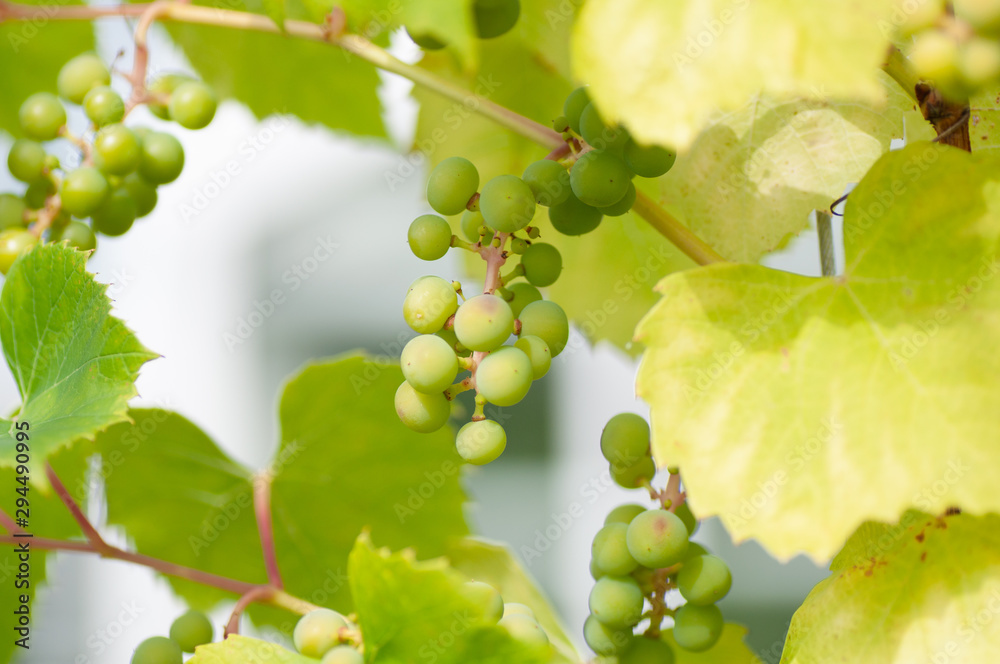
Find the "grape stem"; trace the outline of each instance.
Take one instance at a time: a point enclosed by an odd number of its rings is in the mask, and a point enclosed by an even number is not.
[[[916,87],[920,80],[910,62],[895,45],[891,45],[885,62],[883,66],[884,71],[915,101],[917,101],[916,91]]]
[[[271,488],[274,476],[268,471],[262,471],[254,475],[252,482],[253,486],[253,498],[255,515],[262,547],[262,551],[270,585],[278,589],[284,588],[283,582],[278,565],[275,545],[271,507]]]
[[[28,230],[38,238],[51,226],[61,209],[61,200],[58,194],[53,194],[47,198],[43,209],[39,211],[35,222]]]

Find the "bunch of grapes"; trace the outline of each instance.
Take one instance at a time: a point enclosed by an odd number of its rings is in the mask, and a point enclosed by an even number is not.
[[[193,653],[196,647],[212,642],[213,636],[213,628],[210,621],[203,613],[191,610],[177,618],[172,624],[169,631],[169,637],[152,637],[144,641],[136,648],[131,659],[131,664],[181,664],[183,660],[183,653]]]
[[[0,271],[5,275],[19,254],[43,240],[66,243],[82,251],[95,251],[97,244],[96,234],[120,236],[130,229],[136,219],[149,214],[157,203],[157,187],[176,180],[185,164],[183,148],[175,136],[141,127],[128,127],[123,123],[132,106],[110,87],[111,71],[97,55],[87,52],[65,63],[57,78],[58,95],[68,102],[82,106],[89,123],[79,135],[68,127],[66,108],[56,95],[39,91],[24,101],[19,111],[20,125],[25,137],[14,142],[7,159],[10,174],[28,186],[24,194],[0,193]],[[207,127],[216,112],[216,95],[205,84],[186,76],[167,75],[153,82],[148,89],[137,96],[136,103],[146,103],[156,116],[172,120],[189,130]],[[80,166],[71,169],[46,150],[46,143],[60,139],[69,140],[82,155]]]
[[[482,39],[490,39],[498,37],[510,31],[518,21],[520,14],[520,0],[474,0],[472,9],[474,24],[478,37]],[[415,43],[425,50],[439,50],[445,48],[446,44],[432,35],[407,28],[407,32]]]
[[[670,616],[673,621],[673,636],[677,644],[688,651],[701,652],[713,646],[720,637],[724,623],[722,612],[714,605],[730,591],[732,579],[726,563],[689,539],[697,527],[697,521],[679,491],[672,498],[651,488],[652,473],[645,469],[640,473],[613,477],[624,486],[643,487],[660,500],[661,505],[650,509],[638,504],[625,504],[611,511],[592,542],[591,573],[596,582],[589,599],[590,615],[584,625],[584,639],[594,651],[603,656],[617,655],[620,664],[646,664],[675,661],[671,647],[660,638],[663,620]],[[601,450],[613,467],[623,462],[650,455],[650,431],[645,419],[633,414],[623,413],[611,418],[601,435]],[[667,591],[678,589],[686,604],[671,609],[666,602]],[[644,619],[649,623],[641,635],[633,631]]]

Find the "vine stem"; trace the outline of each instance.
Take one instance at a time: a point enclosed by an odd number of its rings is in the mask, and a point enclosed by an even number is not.
[[[890,47],[888,55],[882,69],[892,78],[896,81],[899,85],[914,101],[918,101],[916,94],[916,87],[920,80],[908,59],[903,54],[895,45]]]
[[[253,477],[253,494],[255,515],[261,542],[262,550],[269,581],[274,588],[282,589],[284,586],[277,560],[271,510],[271,488],[274,476],[268,471],[262,471]]]
[[[637,198],[632,209],[690,258],[700,265],[708,265],[726,261],[716,251],[641,191],[637,191]]]

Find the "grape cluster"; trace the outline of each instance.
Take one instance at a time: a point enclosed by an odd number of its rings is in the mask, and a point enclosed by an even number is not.
[[[297,623],[293,633],[293,640],[295,647],[301,655],[321,661],[321,664],[363,664],[364,659],[360,649],[360,634],[357,627],[344,615],[329,609],[317,609],[303,616]]]
[[[213,628],[210,621],[203,613],[191,610],[177,618],[171,625],[168,637],[157,636],[146,639],[136,648],[131,659],[131,664],[181,664],[183,660],[183,653],[193,653],[196,647],[212,642],[213,636]]]
[[[592,542],[591,573],[596,582],[589,599],[590,615],[584,625],[584,639],[596,653],[606,656],[617,655],[620,664],[640,664],[675,661],[671,647],[660,638],[662,621],[670,615],[673,620],[673,635],[677,644],[689,651],[700,652],[712,647],[721,635],[724,622],[722,612],[714,605],[729,592],[732,579],[726,563],[689,539],[697,527],[697,521],[686,502],[671,504],[671,500],[650,488],[655,468],[627,475],[627,483],[613,475],[622,486],[644,487],[661,500],[661,506],[649,509],[637,504],[622,505],[611,511]],[[623,460],[630,462],[638,457],[649,458],[650,430],[644,418],[624,412],[612,418],[602,432],[601,449],[613,468]],[[666,605],[666,592],[676,588],[687,602],[674,610]],[[641,635],[632,632],[646,618],[650,623]]]
[[[85,52],[64,64],[56,80],[59,96],[46,92],[35,93],[22,103],[18,114],[24,137],[15,141],[9,152],[7,163],[11,175],[28,186],[24,194],[0,193],[0,272],[5,274],[19,254],[45,239],[51,242],[63,241],[82,251],[96,250],[98,234],[117,237],[130,229],[136,219],[148,215],[157,203],[157,187],[175,180],[184,168],[184,153],[180,142],[172,135],[140,127],[128,127],[123,123],[129,108],[121,96],[110,87],[111,71],[97,55]],[[216,111],[216,97],[208,86],[187,76],[167,75],[153,82],[140,99],[155,114],[192,130],[208,126]],[[59,139],[69,140],[82,152],[82,163],[76,168],[67,167],[46,150],[46,143]],[[74,135],[67,124],[67,111],[59,97],[70,103],[80,105],[89,121],[82,134]]]
[[[477,36],[481,39],[492,39],[507,33],[515,26],[520,16],[520,0],[473,0],[473,20]],[[439,50],[445,48],[446,44],[434,36],[429,34],[407,28],[407,32],[416,44],[425,50]]]

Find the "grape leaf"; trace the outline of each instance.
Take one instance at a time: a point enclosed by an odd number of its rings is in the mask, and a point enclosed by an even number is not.
[[[970,115],[969,126],[972,151],[994,150],[1000,147],[1000,132],[997,127],[1000,122],[1000,86],[980,92],[970,100]]]
[[[908,511],[897,524],[866,524],[855,533],[831,567],[831,576],[815,587],[792,618],[781,664],[804,664],[848,661],[857,664],[909,664],[913,662],[991,662],[1000,659],[1000,635],[994,623],[1000,606],[1000,517],[993,515],[978,517],[964,514],[938,517]]]
[[[694,652],[681,648],[673,638],[672,629],[665,630],[661,638],[672,647],[675,657],[675,664],[764,664],[761,660],[752,652],[744,642],[747,631],[745,627],[727,622],[718,642],[708,650],[701,652]]]
[[[284,31],[284,24],[287,16],[285,0],[262,0],[262,4],[266,14],[270,17],[281,30]]]
[[[474,70],[478,59],[478,42],[473,21],[472,0],[421,0],[404,3],[400,8],[400,24],[405,26],[411,35],[429,35],[448,45],[466,69]]]
[[[996,258],[1000,230],[1000,157],[991,151],[973,155],[923,142],[882,157],[848,199],[845,222],[846,270],[842,277],[813,279],[750,265],[717,265],[670,276],[657,286],[664,298],[638,327],[637,335],[648,347],[638,374],[638,391],[652,406],[655,454],[660,466],[679,466],[698,515],[719,515],[737,541],[753,536],[780,558],[803,551],[817,559],[828,559],[863,520],[894,520],[911,505],[935,512],[954,504],[974,513],[1000,509],[992,469],[1000,462],[996,418],[1000,397],[994,381],[1000,365],[991,341],[1000,325],[1000,283]],[[946,482],[957,472],[962,481]]]
[[[738,109],[761,90],[770,94],[878,101],[880,95],[877,75],[893,33],[885,27],[898,0],[820,0],[803,4],[784,0],[680,0],[669,2],[654,0],[592,0],[585,5],[575,27],[572,52],[575,76],[591,84],[591,96],[607,121],[622,121],[640,141],[684,148],[691,144],[714,113]]]
[[[228,636],[224,641],[198,646],[193,657],[188,660],[188,664],[246,664],[252,662],[265,662],[269,664],[315,664],[317,660],[297,654],[273,643],[243,636],[238,634]]]
[[[31,467],[33,485],[48,486],[42,467],[46,457],[78,438],[92,439],[96,432],[127,418],[126,402],[136,394],[134,383],[141,365],[157,356],[144,347],[121,321],[111,316],[106,288],[85,271],[87,255],[63,245],[50,244],[38,246],[17,260],[6,277],[0,297],[0,342],[24,403],[15,419],[30,422],[32,444]],[[0,419],[0,466],[15,465],[14,423]]]

